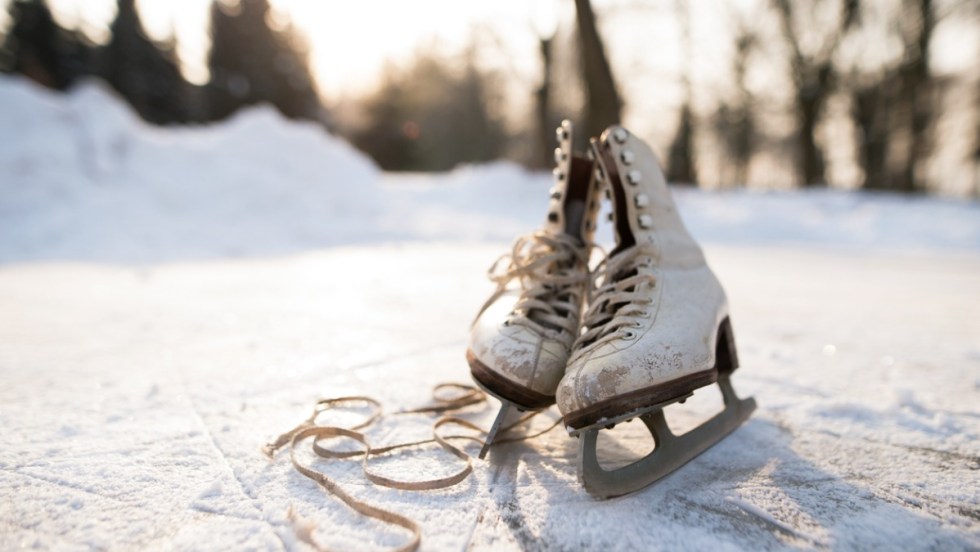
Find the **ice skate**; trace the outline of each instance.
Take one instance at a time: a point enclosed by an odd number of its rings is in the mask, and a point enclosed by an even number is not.
[[[664,477],[723,438],[744,422],[755,408],[754,399],[739,400],[731,386],[730,376],[738,364],[725,293],[706,263],[702,251],[684,227],[652,150],[621,127],[610,127],[592,146],[598,175],[607,181],[612,193],[616,247],[595,273],[591,301],[583,320],[583,332],[576,342],[564,376],[557,390],[557,402],[569,433],[580,436],[580,478],[590,494],[604,498],[630,493]],[[595,453],[598,431],[639,416],[654,436],[655,448],[649,455],[621,469],[607,471],[600,467]],[[699,388],[718,382],[726,409],[701,426],[679,437],[669,431],[662,408],[685,400]]]
[[[597,213],[600,181],[595,179],[592,160],[572,152],[572,125],[566,120],[557,130],[559,146],[555,151],[556,165],[549,209],[543,228],[516,240],[510,253],[503,256],[490,268],[489,277],[499,286],[482,308],[473,323],[467,357],[474,380],[480,387],[501,401],[502,406],[479,457],[484,457],[497,435],[517,421],[521,411],[541,409],[554,404],[556,387],[564,374],[570,350],[579,332],[580,315],[589,280],[588,264]]]

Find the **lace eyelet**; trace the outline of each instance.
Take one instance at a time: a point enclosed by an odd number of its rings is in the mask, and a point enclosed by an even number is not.
[[[633,322],[632,326],[635,328],[639,329],[642,328],[643,324],[641,322],[635,321],[637,322]]]
[[[628,330],[622,334],[623,339],[630,340],[634,339],[636,336],[635,332]]]

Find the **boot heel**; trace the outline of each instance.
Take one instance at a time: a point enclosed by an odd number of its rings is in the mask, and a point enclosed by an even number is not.
[[[739,367],[738,359],[733,330],[732,329],[730,320],[727,316],[719,325],[716,347],[716,367],[719,374],[729,374]]]

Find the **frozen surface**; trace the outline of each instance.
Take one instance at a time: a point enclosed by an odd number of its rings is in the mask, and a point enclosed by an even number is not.
[[[505,164],[467,168],[445,175],[384,175],[343,143],[259,109],[218,128],[166,131],[145,129],[100,89],[89,86],[64,100],[17,81],[0,80],[0,394],[0,549],[304,549],[286,515],[290,508],[317,526],[314,535],[325,546],[341,549],[381,548],[404,543],[405,532],[362,519],[292,469],[283,455],[269,463],[260,445],[303,419],[316,398],[365,393],[383,401],[387,412],[426,405],[435,383],[469,380],[463,355],[470,319],[491,289],[484,271],[515,236],[542,220],[548,179]],[[420,521],[423,549],[903,549],[976,550],[980,545],[980,214],[975,203],[821,192],[804,194],[705,193],[680,189],[679,205],[729,292],[742,367],[733,380],[741,396],[756,396],[760,410],[732,436],[665,480],[635,495],[603,502],[591,500],[575,480],[576,442],[558,429],[531,442],[500,447],[461,485],[442,491],[408,492],[376,487],[364,479],[355,460],[317,463],[351,494]],[[385,474],[426,477],[456,470],[453,457],[426,449],[376,465]],[[368,432],[375,445],[428,437],[431,415],[388,416]],[[650,446],[636,422],[609,431],[604,451],[615,462]],[[707,416],[721,403],[710,388],[667,414],[681,428]],[[488,428],[495,410],[488,404],[465,415]]]

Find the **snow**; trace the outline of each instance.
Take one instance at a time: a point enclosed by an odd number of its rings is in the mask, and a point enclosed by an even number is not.
[[[464,168],[442,175],[386,175],[346,144],[304,124],[285,122],[268,109],[249,110],[226,124],[196,129],[148,129],[99,85],[87,84],[68,96],[57,96],[21,81],[0,78],[0,477],[0,549],[307,549],[297,531],[310,526],[317,541],[333,549],[377,549],[404,544],[407,532],[360,517],[293,470],[283,452],[270,463],[260,446],[305,419],[316,398],[366,394],[381,400],[387,413],[426,405],[437,382],[469,380],[463,356],[470,319],[492,288],[484,271],[516,235],[534,228],[544,217],[548,177],[504,163]],[[577,442],[557,429],[535,440],[496,448],[463,484],[440,491],[399,491],[369,484],[355,459],[314,462],[352,495],[420,522],[423,550],[494,549],[915,549],[976,550],[980,543],[980,207],[974,202],[838,192],[677,191],[678,205],[729,293],[742,368],[733,377],[739,395],[755,397],[760,407],[744,427],[670,477],[634,495],[601,502],[588,497],[576,480]],[[375,460],[371,468],[388,475],[418,479],[453,473],[460,460],[432,447]],[[389,415],[366,432],[377,446],[430,436],[433,415]],[[601,437],[611,461],[634,457],[650,445],[639,424],[628,422]],[[719,393],[706,389],[666,414],[673,427],[691,427],[720,406]],[[489,428],[496,407],[488,405],[464,411],[465,417]],[[534,423],[541,428],[558,415],[549,409]]]

